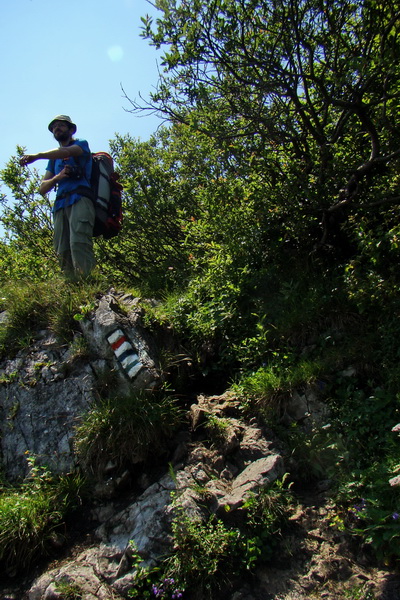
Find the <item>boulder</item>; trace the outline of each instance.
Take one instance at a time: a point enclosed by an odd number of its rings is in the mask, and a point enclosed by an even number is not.
[[[96,309],[90,317],[81,321],[82,331],[91,349],[98,358],[113,362],[116,366],[120,377],[120,386],[127,394],[133,390],[146,389],[152,389],[160,383],[160,371],[156,368],[157,358],[157,353],[155,345],[152,341],[150,336],[140,322],[140,309],[132,310],[135,304],[132,300],[128,305],[120,303],[114,295],[108,294],[101,298]]]

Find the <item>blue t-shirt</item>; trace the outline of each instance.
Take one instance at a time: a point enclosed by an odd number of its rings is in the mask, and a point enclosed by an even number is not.
[[[80,166],[83,172],[83,176],[77,179],[75,178],[65,177],[58,183],[57,188],[56,198],[53,209],[54,212],[60,209],[73,204],[77,202],[83,194],[82,191],[76,192],[77,188],[86,187],[90,189],[90,182],[92,166],[92,157],[87,140],[74,139],[70,144],[79,146],[83,149],[83,154],[76,158],[72,157],[61,159],[49,160],[46,170],[55,175],[61,172],[66,165],[74,167]]]

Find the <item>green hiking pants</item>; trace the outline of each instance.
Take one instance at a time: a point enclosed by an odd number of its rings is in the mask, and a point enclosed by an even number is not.
[[[58,256],[61,269],[68,278],[78,278],[87,277],[95,266],[95,259],[93,249],[93,229],[95,217],[95,210],[92,200],[82,196],[78,201],[70,206],[58,210],[54,215],[54,248]]]

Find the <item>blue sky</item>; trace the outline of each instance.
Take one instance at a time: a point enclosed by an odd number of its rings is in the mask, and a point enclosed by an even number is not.
[[[2,90],[0,96],[1,131],[0,144],[0,169],[14,155],[17,144],[26,147],[28,154],[55,148],[57,144],[47,129],[48,124],[56,114],[68,114],[78,126],[76,137],[87,139],[93,152],[109,150],[109,141],[116,133],[127,134],[146,141],[157,128],[161,121],[155,116],[138,117],[128,112],[130,104],[123,96],[122,86],[130,99],[139,98],[139,93],[145,97],[156,86],[162,55],[140,36],[141,16],[148,14],[156,15],[157,11],[145,0],[69,0],[63,3],[52,0],[3,0],[0,15],[0,78]],[[40,171],[45,169],[45,161],[39,161],[32,165]]]

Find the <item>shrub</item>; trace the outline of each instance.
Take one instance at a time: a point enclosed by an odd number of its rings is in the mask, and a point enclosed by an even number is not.
[[[116,397],[101,400],[84,416],[80,425],[76,428],[75,439],[75,449],[81,463],[95,474],[99,475],[106,463],[110,460],[120,467],[141,461],[164,450],[166,440],[175,431],[182,419],[182,414],[175,399],[161,393],[140,392],[128,396]]]
[[[353,536],[367,544],[381,563],[386,564],[399,564],[400,556],[400,487],[390,485],[389,481],[394,471],[399,470],[398,459],[398,450],[397,448],[392,457],[388,456],[385,461],[376,461],[367,468],[353,470],[340,480],[336,496],[336,514],[331,524],[349,532]]]
[[[8,573],[12,574],[28,568],[42,556],[49,553],[56,536],[67,515],[71,511],[80,503],[84,482],[83,478],[77,474],[72,475],[54,476],[44,467],[37,467],[33,457],[27,457],[30,464],[30,476],[19,486],[2,486],[0,497],[0,562]]]
[[[193,520],[185,513],[183,508],[178,505],[176,515],[172,523],[173,551],[162,567],[163,575],[171,578],[194,599],[198,597],[202,600],[218,598],[224,598],[236,583],[251,573],[260,560],[264,561],[270,559],[281,538],[281,532],[286,521],[291,502],[291,495],[287,485],[286,476],[280,481],[275,482],[271,486],[249,496],[244,506],[244,523],[238,527],[229,526],[221,519],[212,516],[205,522]]]
[[[177,581],[182,588],[188,589],[193,598],[212,599],[218,596],[223,596],[224,589],[229,589],[235,577],[237,577],[241,569],[241,553],[244,543],[239,530],[227,528],[222,521],[214,518],[205,523],[194,521],[182,513],[174,521],[172,526],[174,543],[174,553],[166,562],[166,573]]]
[[[180,600],[183,596],[183,590],[178,587],[175,581],[172,577],[165,577],[161,568],[157,566],[152,568],[142,566],[143,560],[137,550],[136,544],[131,539],[130,544],[130,552],[132,560],[132,565],[134,573],[133,579],[134,583],[134,587],[128,592],[128,597],[143,600],[153,598],[162,598],[165,600]]]

